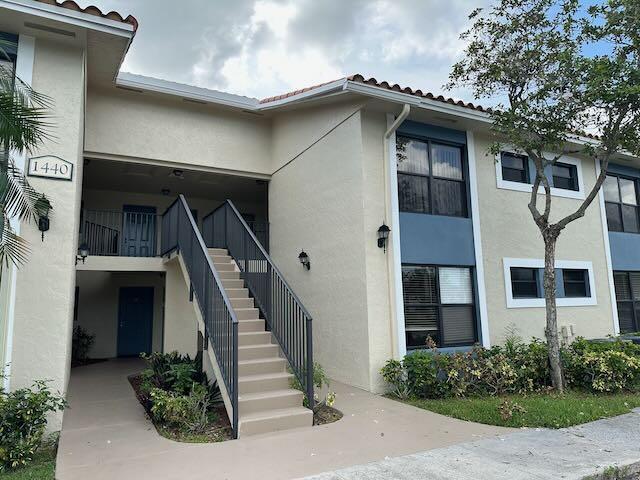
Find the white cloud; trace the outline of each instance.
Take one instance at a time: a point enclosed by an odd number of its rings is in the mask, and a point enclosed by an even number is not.
[[[123,14],[133,13],[140,21],[140,29],[124,64],[126,70],[176,81],[258,97],[270,96],[357,73],[420,89],[441,92],[451,66],[461,54],[464,46],[458,36],[466,25],[468,12],[486,0],[248,0],[223,1],[219,0],[141,0],[134,2],[123,0],[83,0],[82,7],[94,2],[105,10],[115,9]],[[470,97],[462,92],[455,92],[460,96]]]

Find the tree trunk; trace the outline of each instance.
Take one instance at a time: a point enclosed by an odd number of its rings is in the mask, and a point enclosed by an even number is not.
[[[543,234],[545,246],[545,264],[543,281],[545,296],[546,318],[546,326],[545,331],[548,347],[548,353],[550,365],[552,385],[559,393],[563,393],[564,387],[564,379],[560,357],[560,345],[558,332],[556,298],[555,250],[558,235],[554,232]]]

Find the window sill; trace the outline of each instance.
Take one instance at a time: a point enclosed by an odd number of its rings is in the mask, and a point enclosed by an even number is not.
[[[521,299],[507,299],[507,308],[511,309],[522,308],[545,308],[545,298],[523,298]],[[593,297],[578,298],[576,297],[563,297],[556,299],[556,307],[563,307],[593,306],[597,305],[597,299]]]
[[[497,186],[500,190],[501,189],[531,193],[533,185],[531,184],[503,180],[498,177]],[[568,198],[580,200],[584,200],[585,196],[584,192],[580,191],[568,190],[551,187],[551,195],[557,197]],[[545,194],[544,188],[540,186],[537,194]]]

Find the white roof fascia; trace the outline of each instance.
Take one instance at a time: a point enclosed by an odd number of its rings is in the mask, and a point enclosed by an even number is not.
[[[227,93],[164,80],[125,72],[120,72],[116,79],[116,85],[146,91],[182,97],[188,99],[209,103],[219,104],[231,107],[249,110],[255,110],[259,103],[257,99]]]
[[[134,34],[134,26],[128,23],[109,19],[65,8],[55,5],[50,5],[32,0],[0,0],[0,8],[5,8],[11,10],[84,28],[119,36],[131,38]]]

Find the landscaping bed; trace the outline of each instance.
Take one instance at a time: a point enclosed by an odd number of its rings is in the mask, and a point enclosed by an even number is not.
[[[329,424],[335,422],[339,420],[343,417],[343,413],[336,409],[325,404],[322,404],[314,409],[313,424],[314,426],[318,425],[322,425]]]
[[[232,439],[232,433],[224,405],[217,405],[212,408],[212,414],[206,427],[197,432],[191,432],[175,425],[166,424],[156,419],[151,411],[152,404],[147,394],[142,391],[141,386],[143,382],[143,378],[142,374],[136,374],[128,377],[138,399],[160,435],[171,440],[187,443],[213,443]]]
[[[476,345],[471,351],[454,353],[441,353],[434,346],[408,354],[402,361],[389,360],[380,372],[391,387],[389,395],[417,407],[464,420],[507,427],[537,427],[560,428],[627,413],[640,405],[640,346],[621,338],[612,338],[605,341],[588,341],[581,338],[562,348],[561,357],[566,387],[562,395],[552,388],[547,346],[544,342],[534,339],[528,344],[516,337],[506,339],[505,345],[486,349]]]
[[[148,366],[142,373],[128,377],[138,399],[154,424],[159,434],[171,440],[190,443],[207,443],[224,441],[232,438],[232,431],[226,413],[220,392],[215,382],[210,383],[206,375],[202,370],[202,359],[200,354],[193,360],[187,355],[181,355],[175,352],[165,354],[157,353],[143,356]]]

